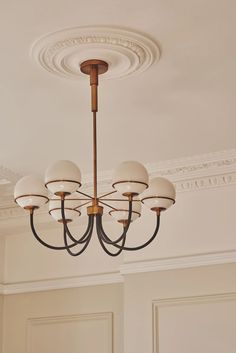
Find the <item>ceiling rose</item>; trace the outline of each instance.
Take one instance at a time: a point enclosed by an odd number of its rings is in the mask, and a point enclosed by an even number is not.
[[[115,27],[92,27],[80,27],[70,28],[49,34],[38,39],[33,45],[31,51],[31,55],[41,67],[52,73],[65,78],[76,79],[86,76],[80,71],[80,64],[85,61],[91,58],[103,60],[108,63],[109,69],[103,76],[104,79],[119,78],[140,73],[149,68],[152,64],[160,59],[160,49],[157,44],[153,40],[142,34],[132,31]]]

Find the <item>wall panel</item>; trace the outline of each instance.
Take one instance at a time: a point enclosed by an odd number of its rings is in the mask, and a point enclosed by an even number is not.
[[[196,268],[129,275],[125,275],[124,289],[124,344],[125,348],[124,353],[141,353],[145,352],[164,353],[234,353],[236,349],[235,331],[236,325],[236,293],[236,280],[236,264],[230,264]],[[153,315],[153,304],[155,309]]]
[[[220,353],[224,352],[231,353],[235,353],[236,345],[235,326],[236,328],[236,292],[235,294],[213,295],[194,297],[177,298],[155,301],[153,304],[153,318],[154,328],[153,332],[154,346],[154,353],[190,353],[197,353],[201,352],[210,353]]]
[[[27,342],[27,353],[39,353],[52,352],[63,353],[67,352],[74,353],[102,353],[113,353],[113,338],[112,313],[97,313],[93,314],[73,315],[68,316],[41,318],[28,319]]]
[[[3,341],[2,343],[3,329],[3,297],[4,296],[0,295],[0,353],[2,353],[2,347]]]
[[[4,320],[3,353],[39,353],[52,352],[63,353],[67,352],[74,353],[123,353],[123,284],[115,284],[113,285],[95,286],[72,289],[58,290],[10,295],[4,296]]]

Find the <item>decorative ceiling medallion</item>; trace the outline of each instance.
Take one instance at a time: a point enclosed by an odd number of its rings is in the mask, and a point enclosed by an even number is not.
[[[49,34],[37,40],[33,45],[31,52],[31,56],[45,69],[50,72],[65,78],[77,79],[85,76],[80,70],[80,64],[85,61],[92,58],[106,61],[109,65],[109,70],[101,77],[105,79],[118,78],[139,73],[149,68],[152,64],[160,59],[160,50],[157,44],[149,38],[141,34],[132,31],[111,27],[77,27],[67,29]]]

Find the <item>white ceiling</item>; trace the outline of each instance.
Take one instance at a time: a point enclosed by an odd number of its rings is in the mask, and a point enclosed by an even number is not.
[[[30,47],[37,38],[48,33],[68,27],[92,25],[104,25],[126,27],[148,35],[160,44],[162,55],[161,60],[147,71],[135,77],[101,82],[100,89],[99,135],[99,170],[112,169],[122,160],[136,159],[144,163],[188,156],[232,148],[236,145],[235,95],[236,81],[235,67],[236,51],[235,35],[236,31],[236,2],[232,0],[149,0],[145,1],[129,0],[124,1],[112,0],[88,1],[62,0],[8,0],[1,4],[0,21],[0,40],[1,46],[0,69],[1,117],[0,164],[20,174],[33,173],[43,174],[47,165],[58,159],[69,159],[77,163],[83,172],[89,172],[91,168],[91,138],[90,87],[85,81],[74,82],[51,75],[37,66],[29,56]]]

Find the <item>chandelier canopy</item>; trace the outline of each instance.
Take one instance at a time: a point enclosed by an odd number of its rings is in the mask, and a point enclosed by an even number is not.
[[[93,59],[83,62],[80,66],[81,72],[90,76],[91,96],[91,110],[93,114],[93,194],[89,195],[81,191],[81,172],[77,165],[70,161],[64,160],[57,161],[46,170],[44,182],[38,177],[32,175],[26,176],[19,180],[15,186],[14,197],[19,206],[30,212],[30,224],[34,237],[43,245],[54,250],[66,250],[71,256],[77,256],[85,251],[92,237],[94,226],[100,243],[104,251],[111,256],[117,256],[124,250],[139,250],[150,244],[155,238],[158,233],[161,213],[175,203],[175,189],[172,183],[164,178],[158,177],[150,180],[146,168],[137,161],[125,161],[119,165],[114,174],[112,186],[114,190],[99,196],[97,177],[97,135],[96,116],[98,109],[98,76],[108,71],[108,64],[101,60]],[[34,214],[44,203],[49,203],[49,213],[54,219],[62,224],[62,232],[63,242],[61,246],[48,244],[37,233],[34,223]],[[131,223],[141,216],[141,204],[145,205],[156,215],[156,227],[149,240],[142,244],[131,247],[126,245],[127,234]],[[122,225],[121,235],[114,239],[105,232],[102,221],[103,213],[103,206],[107,207],[111,216]],[[80,209],[87,206],[88,224],[84,234],[79,237],[72,235],[68,224],[81,215]]]

